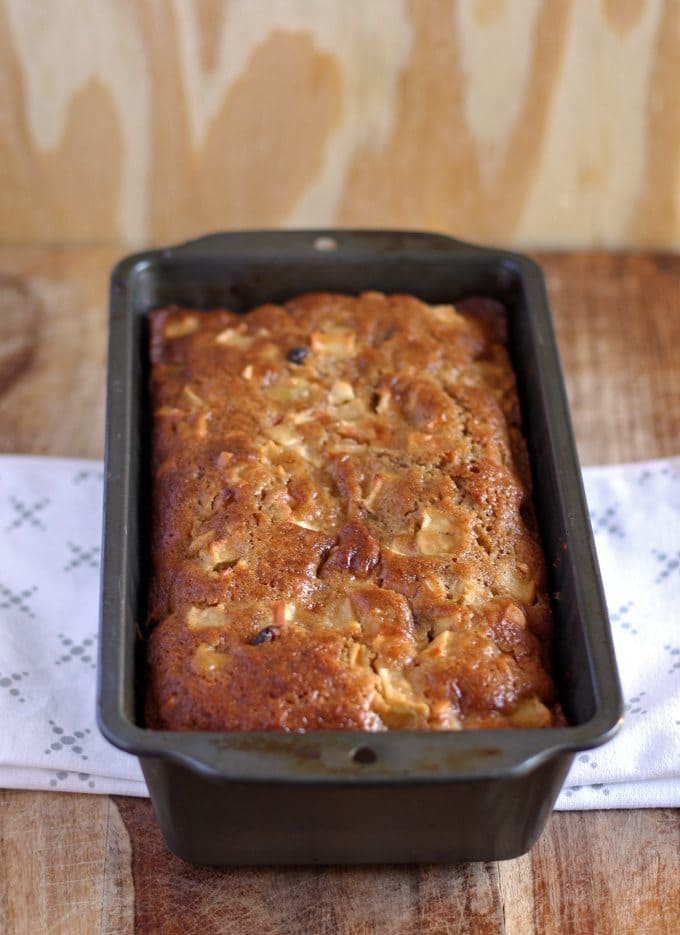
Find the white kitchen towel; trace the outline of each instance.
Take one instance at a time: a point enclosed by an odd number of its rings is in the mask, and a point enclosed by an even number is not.
[[[136,759],[115,749],[100,736],[94,720],[97,646],[100,529],[103,473],[101,463],[6,455],[0,461],[0,787],[140,795],[148,794]],[[584,478],[607,597],[626,704],[625,726],[608,745],[578,755],[556,807],[562,809],[680,806],[680,458],[585,469]]]

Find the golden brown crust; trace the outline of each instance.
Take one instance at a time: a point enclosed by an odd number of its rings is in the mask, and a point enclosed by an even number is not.
[[[545,726],[561,722],[549,666],[551,621],[544,561],[535,529],[514,377],[505,346],[505,311],[492,300],[472,299],[453,306],[430,306],[410,296],[369,292],[357,297],[334,294],[304,295],[280,306],[266,304],[244,315],[170,308],[151,313],[153,440],[153,577],[149,600],[148,719],[151,726],[175,729],[359,729]]]

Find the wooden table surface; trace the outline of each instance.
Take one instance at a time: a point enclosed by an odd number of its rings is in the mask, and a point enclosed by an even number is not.
[[[0,930],[3,934],[152,932],[177,933],[434,933],[678,933],[680,929],[680,812],[667,809],[555,813],[532,853],[513,861],[439,866],[223,869],[194,868],[183,863],[167,851],[146,799],[0,790]],[[540,254],[548,279],[581,458],[585,465],[680,454],[680,257],[674,255]],[[107,288],[108,270],[122,251],[111,248],[0,249],[0,449],[6,451],[87,457],[102,455]]]

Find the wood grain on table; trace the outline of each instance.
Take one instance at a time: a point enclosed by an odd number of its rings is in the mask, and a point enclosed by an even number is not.
[[[167,851],[147,800],[55,793],[0,791],[0,933],[41,933],[249,933],[502,933],[678,933],[680,926],[680,812],[671,809],[554,813],[532,853],[513,861],[435,866],[210,869],[187,866]],[[680,257],[667,255],[540,254],[548,280],[580,454],[585,465],[680,454]],[[102,452],[108,272],[121,251],[107,248],[0,249],[0,449],[10,451],[98,458]]]

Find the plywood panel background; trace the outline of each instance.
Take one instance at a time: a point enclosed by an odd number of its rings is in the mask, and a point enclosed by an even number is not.
[[[0,243],[164,243],[216,228],[319,225],[407,226],[442,230],[480,241],[545,246],[646,245],[680,248],[680,0],[48,0],[0,0]]]

